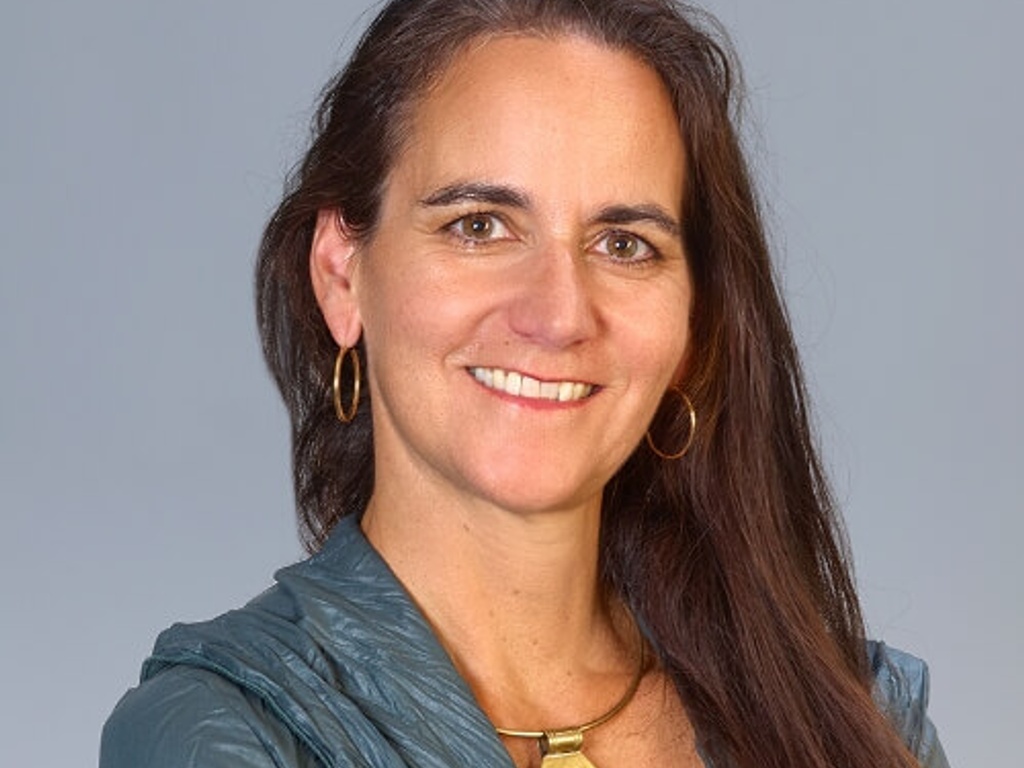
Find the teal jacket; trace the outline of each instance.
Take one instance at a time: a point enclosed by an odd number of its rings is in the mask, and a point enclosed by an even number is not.
[[[342,519],[323,550],[306,561],[278,572],[276,584],[243,608],[201,624],[173,626],[159,636],[153,654],[143,665],[142,683],[122,698],[104,727],[99,768],[455,768],[514,768],[507,751],[429,626],[379,555],[368,543],[354,518]],[[869,651],[877,679],[876,698],[925,768],[948,768],[933,727],[926,715],[928,676],[923,662],[879,644],[870,644]]]

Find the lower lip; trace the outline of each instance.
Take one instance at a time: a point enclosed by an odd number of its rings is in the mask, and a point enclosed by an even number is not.
[[[587,397],[576,400],[563,401],[543,398],[527,398],[510,394],[504,391],[488,387],[478,380],[467,370],[469,377],[478,388],[491,395],[501,400],[520,407],[541,411],[568,410],[578,408],[587,404],[600,390],[596,385]]]

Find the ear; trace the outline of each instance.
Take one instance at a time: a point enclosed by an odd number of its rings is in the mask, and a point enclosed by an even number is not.
[[[353,279],[356,268],[357,241],[345,224],[338,209],[322,209],[318,213],[310,254],[310,273],[314,294],[325,321],[335,341],[342,347],[354,347],[362,331],[361,318]]]

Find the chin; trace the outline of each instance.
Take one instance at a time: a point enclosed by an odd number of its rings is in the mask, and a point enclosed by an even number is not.
[[[571,473],[554,471],[550,467],[542,473],[518,473],[512,476],[491,477],[481,485],[481,495],[500,508],[523,515],[563,512],[587,506],[595,502],[598,508],[603,484],[592,480],[588,482],[567,482],[571,477]]]

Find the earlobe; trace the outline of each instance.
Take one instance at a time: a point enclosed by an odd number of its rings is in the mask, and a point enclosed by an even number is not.
[[[354,347],[361,333],[361,321],[355,287],[354,275],[356,268],[357,240],[348,229],[337,209],[322,209],[318,213],[310,254],[310,273],[313,291],[322,314],[333,337],[340,347]]]

